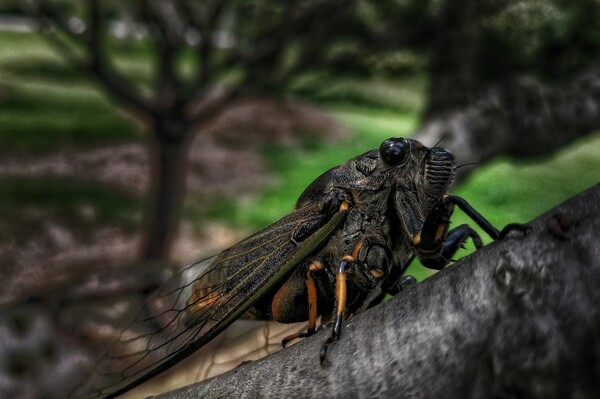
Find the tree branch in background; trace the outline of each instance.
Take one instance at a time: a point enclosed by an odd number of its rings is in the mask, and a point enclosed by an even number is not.
[[[206,381],[158,397],[165,399],[232,397],[361,397],[466,398],[519,397],[553,399],[568,397],[589,398],[600,397],[597,367],[600,362],[599,342],[600,332],[600,247],[596,244],[600,224],[600,184],[531,221],[532,230],[525,236],[515,233],[478,251],[423,282],[401,293],[389,301],[355,317],[347,323],[341,339],[329,351],[330,367],[319,365],[319,350],[329,333],[327,329],[289,348]]]
[[[199,35],[199,40],[198,49],[196,53],[198,59],[199,69],[197,80],[194,84],[195,87],[203,87],[209,83],[211,78],[213,78],[217,69],[215,57],[211,57],[214,50],[213,40],[213,36],[219,25],[223,13],[227,8],[227,2],[219,0],[215,1],[207,1],[203,3],[204,10],[197,9],[191,2],[185,0],[178,0],[175,5],[183,19],[187,22],[188,29],[194,29]]]
[[[49,34],[49,42],[68,60],[75,63],[75,67],[84,67],[96,75],[109,91],[112,94],[134,107],[150,114],[157,113],[148,100],[143,98],[136,88],[110,64],[102,46],[102,39],[103,31],[98,0],[89,1],[88,16],[89,28],[86,35],[77,35],[70,29],[67,21],[63,15],[46,1],[40,2],[37,14],[43,26],[58,29],[70,39],[84,54],[81,58],[73,56],[77,53],[71,49],[71,45],[54,34]]]
[[[465,108],[426,122],[413,137],[418,140],[429,145],[437,143],[453,152],[457,157],[457,164],[476,163],[483,163],[498,155],[504,154],[524,158],[533,157],[549,153],[563,147],[569,143],[600,128],[600,68],[592,68],[557,86],[547,86],[532,78],[523,77],[492,88],[480,99]],[[456,171],[459,180],[467,176],[470,168],[462,168]]]

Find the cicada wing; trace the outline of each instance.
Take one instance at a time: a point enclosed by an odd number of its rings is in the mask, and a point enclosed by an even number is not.
[[[136,318],[100,358],[95,368],[73,393],[72,397],[83,398],[112,397],[127,391],[176,364],[210,341],[249,309],[262,296],[288,275],[295,265],[317,249],[334,231],[343,218],[347,208],[341,208],[336,212],[324,212],[320,203],[313,203],[296,210],[286,216],[213,257],[191,265],[180,272],[154,293],[145,303]]]

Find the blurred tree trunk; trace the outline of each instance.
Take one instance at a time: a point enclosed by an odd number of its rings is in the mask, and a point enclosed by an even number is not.
[[[594,67],[576,75],[559,85],[547,86],[532,78],[524,77],[513,79],[489,88],[479,99],[462,108],[426,121],[412,137],[431,146],[439,142],[455,155],[457,164],[482,164],[499,155],[509,155],[521,158],[531,158],[556,151],[577,139],[600,129],[600,67]],[[465,178],[473,168],[462,168],[457,170],[457,180]]]
[[[436,36],[434,40],[430,70],[431,81],[428,93],[428,102],[423,117],[425,121],[434,117],[463,107],[473,100],[479,87],[478,74],[475,70],[478,53],[481,32],[480,25],[480,2],[476,0],[447,0],[443,2],[436,28]]]
[[[187,145],[188,129],[183,120],[165,122],[158,119],[150,145],[153,161],[151,165],[152,169],[151,173],[152,181],[150,187],[150,200],[147,221],[146,235],[142,255],[144,260],[166,259],[176,229],[180,214],[181,200],[184,194],[185,178],[185,165]]]

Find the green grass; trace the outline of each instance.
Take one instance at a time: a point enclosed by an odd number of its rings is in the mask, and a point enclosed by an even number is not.
[[[0,34],[0,65],[4,65],[5,63],[20,62],[28,63],[34,60],[42,59],[60,63],[64,62],[62,58],[58,55],[49,47],[44,39],[40,35],[28,33],[12,32],[1,31]]]
[[[53,84],[39,81],[35,82],[30,81],[26,83],[14,83],[6,88],[7,93],[0,101],[0,152],[22,152],[37,153],[50,151],[65,147],[73,147],[117,141],[137,139],[139,135],[131,124],[124,120],[107,100],[101,97],[91,87],[81,86],[58,88]]]
[[[39,35],[7,32],[1,32],[0,37],[0,153],[19,152],[37,153],[50,151],[62,148],[97,144],[112,141],[137,139],[139,136],[132,124],[116,111],[115,105],[83,71],[75,71],[53,52]]]
[[[492,221],[499,225],[514,221],[525,222],[557,205],[566,199],[600,182],[600,158],[597,151],[600,146],[600,132],[578,141],[551,156],[531,162],[520,162],[505,158],[498,159],[480,169],[463,184],[456,192],[474,202],[481,201],[483,209]]]
[[[423,73],[409,74],[397,79],[375,77],[358,79],[352,76],[344,76],[324,74],[308,74],[298,79],[291,89],[292,94],[325,105],[341,105],[345,107],[349,105],[360,106],[366,106],[372,108],[392,110],[396,112],[418,112],[424,105],[424,93],[427,82],[427,76]]]

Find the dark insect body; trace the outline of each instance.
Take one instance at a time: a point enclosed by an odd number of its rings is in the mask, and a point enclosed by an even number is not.
[[[309,320],[306,333],[296,334],[283,341],[310,335],[316,331],[317,316],[321,315],[324,325],[333,322],[332,334],[321,350],[321,362],[326,361],[327,348],[340,337],[342,320],[380,302],[386,294],[394,294],[415,280],[402,275],[413,259],[418,256],[426,267],[442,270],[469,236],[479,248],[482,244],[476,232],[465,224],[449,230],[449,217],[457,205],[494,239],[502,238],[506,232],[521,225],[509,225],[502,232],[497,230],[464,200],[447,193],[455,171],[453,155],[441,147],[429,148],[414,140],[390,137],[376,150],[369,151],[325,172],[304,190],[291,213],[213,257],[189,266],[172,279],[149,299],[134,322],[108,350],[88,379],[102,388],[89,389],[87,383],[78,387],[74,397],[116,397],[173,366],[210,341],[238,318],[273,319],[285,323]]]

